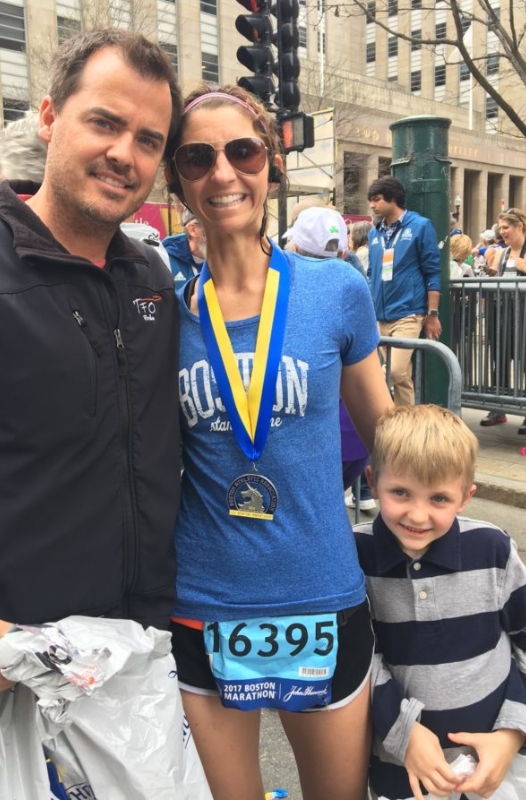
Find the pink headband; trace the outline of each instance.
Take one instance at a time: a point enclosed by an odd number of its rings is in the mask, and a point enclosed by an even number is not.
[[[228,100],[236,103],[242,106],[249,111],[255,116],[257,116],[256,110],[245,101],[235,96],[222,92],[212,92],[201,95],[189,103],[183,110],[183,116],[201,102],[213,98],[219,98]]]

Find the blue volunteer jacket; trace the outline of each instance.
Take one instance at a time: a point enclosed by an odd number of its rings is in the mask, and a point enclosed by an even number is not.
[[[389,281],[382,281],[382,265],[384,249],[383,236],[376,227],[369,232],[369,263],[368,274],[377,320],[382,321],[393,321],[414,314],[427,313],[427,292],[441,290],[440,271],[440,256],[435,229],[431,221],[413,211],[407,211],[391,239],[391,246],[394,241],[393,279]]]
[[[191,278],[200,271],[201,265],[195,262],[190,251],[187,238],[186,233],[174,234],[163,239],[162,243],[169,256],[170,266],[174,278],[175,288],[176,292],[181,287]]]

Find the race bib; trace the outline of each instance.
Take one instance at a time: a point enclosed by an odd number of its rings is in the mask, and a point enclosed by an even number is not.
[[[278,708],[291,711],[300,711],[317,706],[325,706],[331,703],[331,685],[336,663],[338,644],[338,629],[336,613],[296,615],[273,619],[259,618],[221,622],[206,622],[204,628],[205,647],[224,706],[244,710],[263,708]]]
[[[382,269],[382,281],[392,281],[393,277],[394,255],[394,248],[389,248],[383,250]]]

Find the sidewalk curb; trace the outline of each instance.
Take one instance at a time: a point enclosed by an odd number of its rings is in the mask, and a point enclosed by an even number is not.
[[[476,496],[482,499],[485,499],[519,508],[526,509],[526,489],[522,488],[522,484],[517,480],[517,486],[511,486],[509,480],[505,483],[499,483],[495,477],[480,473],[475,475],[475,482],[477,486]]]

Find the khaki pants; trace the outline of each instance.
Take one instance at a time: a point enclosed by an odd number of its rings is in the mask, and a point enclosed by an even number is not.
[[[394,399],[395,405],[413,405],[415,401],[414,385],[412,378],[412,365],[411,361],[413,350],[392,347],[391,352],[391,381],[394,391]],[[418,338],[423,326],[425,315],[412,315],[395,321],[378,321],[378,328],[380,335],[384,337],[411,338]],[[382,356],[386,361],[386,348],[381,348]]]

